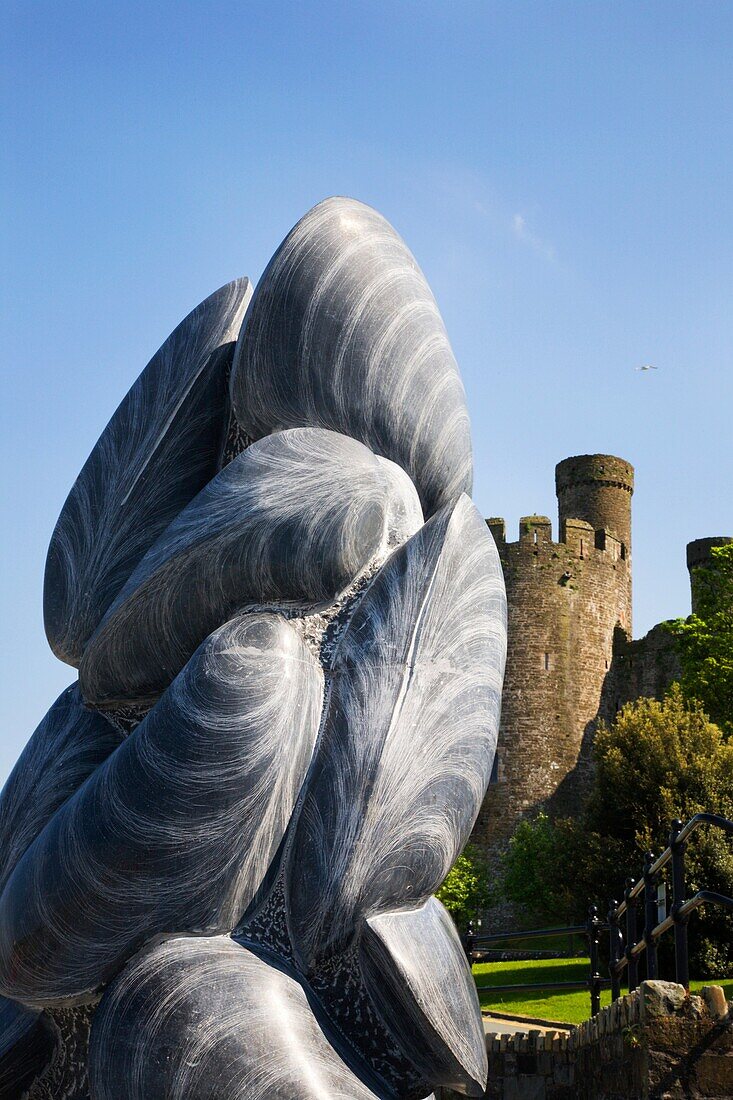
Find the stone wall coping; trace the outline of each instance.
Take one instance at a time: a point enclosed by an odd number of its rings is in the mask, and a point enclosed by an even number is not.
[[[532,1029],[512,1035],[497,1033],[486,1033],[487,1053],[506,1053],[575,1052],[597,1042],[607,1035],[622,1033],[628,1028],[641,1027],[661,1018],[678,1016],[716,1023],[729,1018],[733,1021],[733,1002],[726,1002],[723,987],[716,985],[705,986],[698,994],[691,994],[681,985],[665,981],[643,981],[637,990],[623,996],[569,1032]]]

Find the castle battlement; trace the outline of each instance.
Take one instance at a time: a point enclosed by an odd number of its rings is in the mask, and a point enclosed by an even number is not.
[[[505,519],[496,516],[485,520],[497,544],[506,583],[508,622],[508,652],[494,774],[474,832],[474,840],[485,849],[493,866],[520,818],[544,805],[551,813],[573,814],[589,774],[590,751],[599,719],[610,722],[621,705],[642,695],[660,695],[678,674],[678,660],[669,632],[658,625],[641,640],[631,641],[631,504],[635,470],[625,459],[602,454],[573,456],[557,464],[558,540],[554,542],[552,520],[543,514],[522,516],[516,541],[507,541]],[[726,536],[697,539],[686,547],[694,611],[697,595],[696,568],[711,564],[713,548],[733,541]]]
[[[552,538],[552,524],[549,517],[538,515],[523,516],[519,522],[519,539],[513,542],[506,541],[506,523],[502,517],[491,517],[486,520],[501,556],[506,559],[517,553],[540,555],[543,551],[565,556],[569,551],[582,560],[602,560],[614,562],[628,562],[627,545],[611,531],[601,528],[597,529],[588,521],[572,517],[563,518],[560,523],[559,542],[554,542]]]
[[[612,662],[618,629],[631,638],[631,502],[634,468],[623,459],[606,455],[582,455],[566,459],[555,468],[558,509],[557,542],[553,538],[553,523],[547,515],[522,516],[516,541],[507,541],[505,519],[493,516],[486,521],[495,540],[503,568],[507,595],[509,643],[495,773],[477,825],[475,839],[490,851],[500,850],[519,818],[530,809],[552,798],[572,813],[574,795],[571,781],[598,716],[612,717],[614,700],[603,700],[604,687]]]

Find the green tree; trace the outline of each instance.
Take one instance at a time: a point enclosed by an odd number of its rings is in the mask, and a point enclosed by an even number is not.
[[[686,699],[679,685],[673,685],[664,700],[642,698],[622,708],[612,726],[600,726],[594,741],[594,780],[586,816],[593,830],[621,840],[629,851],[643,851],[665,841],[671,820],[710,809],[730,816],[733,806],[733,745],[726,744],[719,727],[708,718],[699,701]]]
[[[733,544],[711,548],[712,565],[693,569],[696,612],[686,619],[673,620],[667,626],[675,637],[682,667],[682,687],[687,699],[698,699],[709,716],[730,736],[733,732]]]
[[[560,925],[581,923],[587,918],[588,905],[606,898],[607,887],[599,894],[595,884],[595,868],[612,863],[611,851],[616,851],[621,859],[620,845],[612,839],[589,831],[583,814],[576,818],[552,819],[541,811],[535,817],[522,820],[511,837],[501,865],[501,883],[505,896],[517,906],[523,924],[530,926]]]
[[[436,895],[451,915],[459,931],[464,932],[470,920],[474,920],[485,909],[491,904],[492,895],[486,862],[477,848],[469,843],[455,862]]]
[[[621,897],[626,876],[640,874],[645,850],[661,851],[667,845],[670,822],[708,809],[733,819],[733,747],[696,701],[688,701],[679,685],[674,684],[664,701],[642,698],[622,709],[611,726],[598,729],[594,744],[594,777],[588,801],[575,817],[552,822],[542,815],[519,826],[511,840],[505,861],[503,878],[506,895],[525,910],[533,921],[579,921],[584,919],[589,901],[598,901],[604,908],[610,896]],[[689,843],[687,854],[687,896],[702,887],[733,896],[733,843],[723,834],[709,829],[699,831]],[[691,919],[692,962],[701,977],[733,971],[733,919],[723,911],[710,907]]]
[[[562,882],[548,870],[558,861],[558,845],[565,842],[565,836],[544,812],[539,812],[535,818],[521,820],[511,838],[509,848],[502,862],[502,877],[504,889],[507,895],[522,911],[532,923],[540,923],[572,909],[573,897],[565,895],[565,889],[571,884]]]

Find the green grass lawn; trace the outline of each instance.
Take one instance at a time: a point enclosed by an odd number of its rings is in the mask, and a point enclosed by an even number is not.
[[[586,990],[564,992],[540,991],[522,991],[515,993],[482,991],[479,995],[482,1009],[527,1016],[533,1016],[562,1023],[578,1024],[590,1016],[590,993]],[[473,971],[477,985],[497,985],[523,982],[564,981],[584,980],[588,975],[588,959],[574,959],[528,960],[475,964]],[[711,980],[691,982],[691,990],[696,990],[707,984],[722,984],[728,999],[733,998],[733,980]],[[610,1003],[610,990],[603,990],[601,996],[602,1007]]]

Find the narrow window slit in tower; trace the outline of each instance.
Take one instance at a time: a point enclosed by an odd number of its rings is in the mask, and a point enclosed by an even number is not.
[[[545,671],[549,671],[551,667],[551,661],[549,652],[544,652],[544,667]]]

